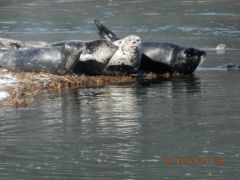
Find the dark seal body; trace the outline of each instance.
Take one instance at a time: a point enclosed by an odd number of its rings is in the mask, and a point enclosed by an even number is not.
[[[204,51],[198,50],[194,48],[187,48],[179,46],[175,44],[168,43],[154,42],[144,42],[143,45],[143,56],[142,56],[140,69],[146,72],[154,72],[158,73],[159,72],[163,73],[168,72],[176,72],[182,74],[190,74],[194,72],[198,66],[205,58],[206,54]]]
[[[73,68],[79,60],[80,55],[82,51],[82,46],[77,47],[68,45],[62,45],[64,46],[56,47],[33,48],[22,49],[16,50],[5,50],[0,52],[0,66],[9,70],[12,70],[20,72],[45,72],[55,74],[63,75],[71,72]]]
[[[179,46],[175,44],[159,42],[142,42],[142,46],[143,52],[141,60],[140,70],[147,72],[163,73],[167,72],[171,72],[183,74],[189,74],[193,73],[200,63],[204,60],[206,56],[206,52],[193,48],[188,48]],[[113,42],[119,39],[114,33],[97,20],[94,21],[98,29],[99,36],[104,39]]]

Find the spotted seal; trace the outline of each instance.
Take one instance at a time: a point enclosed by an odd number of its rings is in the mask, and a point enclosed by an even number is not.
[[[141,41],[140,37],[133,35],[131,35],[124,38],[113,42],[115,45],[119,47],[119,48],[116,52],[111,58],[105,69],[105,72],[108,73],[118,73],[116,74],[123,73],[133,73],[137,72],[140,66],[141,57],[142,53],[141,45]]]
[[[140,70],[147,72],[154,72],[158,73],[173,72],[183,74],[192,74],[198,66],[200,64],[205,60],[206,56],[206,52],[199,49],[182,47],[178,45],[170,43],[154,42],[142,42],[142,48],[143,50],[140,67]],[[97,20],[94,20],[97,27],[99,36],[103,39],[113,42],[120,39],[110,30]]]
[[[106,67],[109,62],[114,54],[118,51],[119,47],[110,42],[109,42],[105,40],[98,40],[86,42],[84,42],[77,40],[71,40],[73,41],[69,41],[55,42],[48,45],[54,47],[59,46],[63,46],[61,45],[66,44],[77,47],[82,45],[83,44],[82,52],[79,58],[79,62],[77,63],[73,69],[73,72],[79,74],[97,75],[101,75],[104,74],[105,70]]]

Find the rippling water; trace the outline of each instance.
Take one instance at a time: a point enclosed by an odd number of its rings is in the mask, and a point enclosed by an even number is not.
[[[160,81],[147,85],[135,84],[127,86],[113,86],[96,89],[75,89],[58,93],[45,93],[41,95],[31,108],[13,109],[0,109],[0,179],[130,179],[239,179],[240,147],[239,137],[240,133],[240,103],[239,99],[240,91],[240,71],[204,71],[198,70],[193,77]],[[23,40],[57,41],[71,39],[79,39],[86,40],[98,38],[93,22],[93,18],[98,18],[121,37],[131,34],[138,34],[143,40],[166,41],[207,50],[208,58],[202,67],[213,67],[227,63],[233,63],[240,64],[240,37],[240,15],[239,10],[240,4],[239,0],[163,1],[152,0],[146,1],[138,0],[134,1],[106,0],[99,1],[93,0],[62,0],[14,1],[0,0],[0,37],[13,38]],[[210,163],[190,164],[186,162],[182,165],[179,160],[193,157],[209,159]],[[225,54],[218,54],[212,49],[220,43],[227,44],[227,50]],[[217,158],[223,158],[224,162],[213,162]],[[166,163],[167,158],[173,159],[174,163]]]

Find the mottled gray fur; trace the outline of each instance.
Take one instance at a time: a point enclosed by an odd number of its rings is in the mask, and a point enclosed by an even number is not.
[[[82,46],[77,47],[65,44],[65,45],[58,47],[31,48],[14,50],[5,50],[0,52],[0,65],[5,68],[11,70],[22,72],[26,71],[27,72],[44,72],[63,75],[71,72],[73,68],[78,61],[80,55],[82,51]]]

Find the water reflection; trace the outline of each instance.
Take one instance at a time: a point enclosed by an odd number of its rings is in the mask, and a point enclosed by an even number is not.
[[[49,132],[58,130],[53,128],[58,124],[64,133],[72,134],[73,133],[78,132],[78,136],[91,137],[93,136],[105,138],[111,135],[111,138],[130,139],[132,144],[131,146],[137,142],[136,136],[142,132],[143,121],[148,120],[152,122],[160,120],[171,119],[168,114],[177,113],[183,114],[182,117],[187,116],[193,117],[192,109],[201,109],[201,104],[197,98],[201,96],[201,82],[196,78],[186,78],[188,79],[169,80],[151,84],[146,86],[136,85],[124,87],[112,87],[101,89],[77,89],[62,95],[58,99],[54,98],[54,103],[51,96],[47,102],[41,102],[42,115],[47,117],[42,117],[44,125]],[[122,146],[126,149],[126,144]],[[192,108],[189,107],[190,103]],[[175,127],[174,122],[172,125]]]
[[[34,120],[41,123],[38,134],[35,128],[36,136],[40,133],[46,137],[39,142],[41,146],[44,145],[45,149],[39,150],[46,155],[38,157],[39,151],[31,149],[31,152],[24,152],[28,154],[31,153],[38,158],[31,160],[25,171],[32,171],[32,167],[42,169],[47,168],[46,175],[51,168],[53,172],[59,173],[65,167],[65,173],[72,171],[60,162],[64,161],[71,169],[77,166],[81,166],[80,172],[84,172],[86,177],[96,177],[100,174],[106,177],[106,171],[100,172],[95,172],[93,167],[97,167],[101,164],[102,168],[110,168],[109,174],[113,175],[116,174],[120,177],[130,176],[135,177],[140,177],[143,175],[140,170],[144,164],[150,164],[159,166],[163,166],[163,157],[159,154],[163,153],[162,148],[159,144],[165,144],[167,140],[164,140],[166,131],[171,131],[176,128],[173,121],[169,128],[159,131],[159,128],[165,126],[170,122],[165,122],[163,117],[167,116],[167,110],[163,108],[159,109],[159,103],[162,104],[161,99],[167,104],[175,102],[173,95],[179,93],[186,94],[186,86],[181,85],[185,83],[194,87],[190,87],[192,93],[200,93],[195,80],[188,80],[168,82],[168,81],[153,85],[140,87],[138,86],[116,87],[112,87],[101,89],[76,89],[71,92],[62,94],[57,98],[50,97],[45,101],[39,103],[42,111]],[[35,164],[31,162],[36,160],[40,157],[43,164]],[[151,113],[155,114],[158,119],[154,120]],[[152,123],[156,123],[156,129],[152,127]],[[155,138],[157,133],[161,138]],[[48,143],[52,144],[50,150]],[[121,174],[117,174],[116,170],[121,172]],[[150,143],[157,142],[157,144],[148,144]],[[162,116],[157,116],[158,112]],[[147,171],[151,172],[151,167]],[[157,88],[152,86],[160,86]],[[17,146],[21,146],[20,142]],[[50,157],[50,160],[45,159]]]
[[[53,179],[63,179],[70,174],[74,177],[80,177],[84,179],[96,178],[101,176],[105,179],[114,177],[118,179],[127,178],[143,179],[154,174],[162,178],[171,176],[171,171],[182,177],[195,175],[194,171],[189,171],[189,167],[176,171],[176,166],[166,166],[163,159],[168,156],[193,156],[223,155],[228,152],[227,148],[215,151],[214,147],[220,147],[219,138],[226,134],[234,140],[237,134],[226,131],[222,134],[224,121],[220,115],[216,117],[205,114],[210,105],[218,104],[218,100],[206,101],[213,95],[211,89],[206,92],[206,88],[213,88],[198,78],[190,77],[183,79],[177,79],[163,80],[143,85],[139,84],[121,87],[112,87],[96,89],[75,89],[57,94],[44,94],[42,99],[32,109],[19,109],[15,111],[3,112],[3,114],[9,116],[8,121],[0,120],[1,147],[0,151],[1,167],[4,177],[8,177],[11,173],[12,177],[25,177],[26,173],[33,178],[39,173],[44,176],[49,176]],[[217,174],[221,174],[216,167],[207,166],[211,169],[207,171],[203,170],[196,175],[204,177],[213,171]],[[221,105],[213,114],[223,111]],[[220,168],[221,172],[228,173],[224,169]],[[234,151],[233,156],[238,154]],[[236,121],[228,118],[229,121]],[[232,114],[237,114],[233,110]],[[228,127],[232,129],[230,123]]]
[[[129,134],[133,133],[134,129],[131,130],[132,126],[136,128],[138,123],[137,120],[141,115],[141,113],[137,104],[136,88],[126,87],[127,88],[114,87],[103,89],[79,89],[75,90],[71,93],[67,93],[62,96],[53,104],[51,104],[51,108],[47,105],[43,105],[43,109],[47,111],[54,107],[60,110],[62,118],[70,123],[71,120],[76,118],[75,115],[76,115],[83,129],[88,129],[88,126],[95,124],[96,128],[96,132],[101,133],[107,134],[111,134],[114,129],[115,133],[124,133]],[[103,129],[107,127],[111,127],[111,129]],[[46,114],[46,112],[43,113]]]

